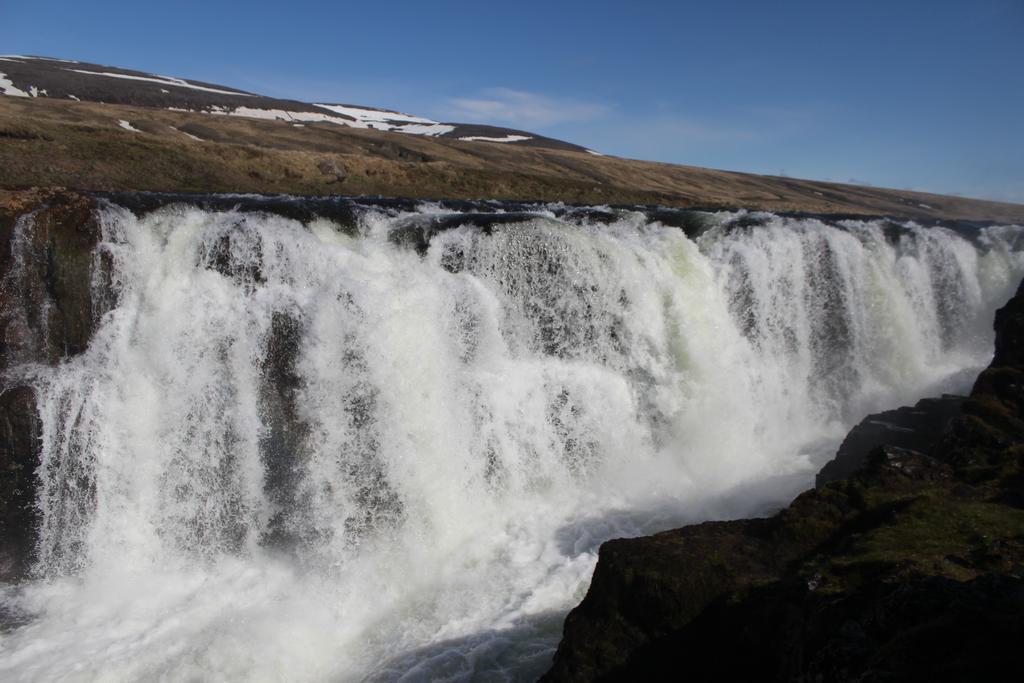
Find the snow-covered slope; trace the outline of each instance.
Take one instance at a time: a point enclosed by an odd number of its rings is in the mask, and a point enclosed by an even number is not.
[[[523,131],[477,124],[446,123],[394,111],[350,104],[310,103],[272,98],[219,85],[81,62],[32,56],[0,55],[0,94],[23,97],[45,97],[199,112],[208,114],[288,121],[296,125],[326,124],[469,141],[581,151],[589,151],[577,145]]]

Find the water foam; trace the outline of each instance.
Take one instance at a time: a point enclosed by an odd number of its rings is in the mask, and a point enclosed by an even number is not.
[[[600,541],[695,520],[749,514],[780,503],[809,482],[824,453],[863,414],[948,388],[991,357],[991,315],[1024,273],[1020,228],[992,227],[967,236],[945,228],[860,220],[837,224],[745,212],[702,215],[709,228],[695,241],[636,212],[620,212],[608,226],[552,209],[484,230],[466,225],[436,233],[423,254],[402,245],[397,232],[444,209],[426,204],[414,212],[365,210],[356,236],[324,219],[304,224],[272,214],[168,207],[138,217],[113,205],[104,209],[102,255],[113,274],[95,282],[96,300],[110,302],[88,351],[51,369],[35,369],[42,433],[39,548],[34,580],[4,589],[3,602],[25,620],[0,640],[0,672],[6,680],[87,679],[405,680],[534,677],[547,667],[565,611],[583,596]]]

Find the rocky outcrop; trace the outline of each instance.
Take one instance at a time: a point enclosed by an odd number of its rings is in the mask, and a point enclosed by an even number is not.
[[[610,541],[602,546],[593,581],[585,599],[566,619],[563,639],[545,681],[650,680],[877,681],[1022,680],[1024,661],[1019,648],[1024,628],[1024,282],[1017,295],[996,315],[996,354],[991,366],[981,374],[959,415],[927,453],[889,445],[874,448],[861,471],[806,492],[773,518],[700,524],[643,538]]]
[[[100,228],[94,215],[95,201],[77,193],[46,191],[38,192],[0,193],[0,376],[0,580],[9,580],[24,574],[34,543],[35,516],[34,499],[39,432],[34,390],[27,380],[10,372],[12,366],[28,363],[54,364],[85,349],[94,330],[99,312],[92,298],[93,249],[100,238]]]
[[[88,344],[95,322],[91,283],[93,260],[93,248],[100,239],[100,228],[94,214],[95,200],[80,194],[55,191],[35,193],[4,193],[0,198],[4,203],[0,217],[0,273],[0,370],[17,363],[32,362],[54,363],[63,357],[81,352]]]
[[[820,470],[816,477],[816,485],[820,486],[846,478],[864,467],[872,450],[879,446],[890,445],[928,453],[942,436],[946,428],[960,413],[965,397],[946,394],[940,397],[923,399],[912,407],[907,406],[867,416],[849,432],[840,446],[835,457]]]
[[[0,580],[6,580],[23,575],[34,543],[32,530],[35,526],[34,496],[35,488],[35,468],[38,458],[39,425],[35,407],[35,396],[32,388],[24,385],[15,385],[0,392]]]

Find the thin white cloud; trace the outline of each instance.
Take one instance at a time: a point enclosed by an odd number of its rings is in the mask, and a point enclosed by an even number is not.
[[[483,91],[476,97],[450,99],[443,111],[446,120],[494,124],[516,127],[543,127],[566,123],[576,123],[600,118],[609,111],[609,107],[603,104],[566,98],[560,98],[506,88],[491,88]]]

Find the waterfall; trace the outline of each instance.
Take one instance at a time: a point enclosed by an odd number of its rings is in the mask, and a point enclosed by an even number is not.
[[[42,427],[37,560],[32,581],[2,588],[1,601],[24,622],[0,637],[0,676],[7,680],[81,679],[128,680],[458,680],[476,675],[528,680],[547,667],[565,613],[585,592],[600,541],[695,521],[768,511],[807,485],[847,429],[864,415],[946,390],[963,390],[992,355],[991,317],[1024,275],[1024,228],[927,226],[883,220],[842,220],[745,212],[680,212],[685,229],[670,225],[660,212],[536,206],[483,205],[468,214],[440,204],[355,203],[351,222],[180,203],[134,213],[111,201],[101,209],[103,275],[92,282],[101,320],[87,351],[52,367],[32,366]]]

